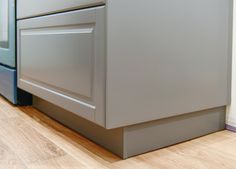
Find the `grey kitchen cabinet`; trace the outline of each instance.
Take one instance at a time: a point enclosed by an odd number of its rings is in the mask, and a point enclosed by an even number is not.
[[[232,28],[232,0],[116,0],[93,0],[87,1],[77,0],[53,2],[49,1],[43,6],[41,1],[33,1],[39,8],[28,6],[25,0],[18,0],[17,6],[18,60],[18,86],[23,89],[35,95],[35,106],[67,125],[75,129],[124,158],[206,134],[224,128],[225,105],[230,104]],[[144,136],[147,141],[141,141]]]

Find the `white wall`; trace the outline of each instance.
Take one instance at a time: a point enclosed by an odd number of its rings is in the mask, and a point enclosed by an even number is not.
[[[226,124],[230,125],[231,126],[236,127],[236,1],[234,1],[234,19],[233,28],[234,26],[233,35],[233,51],[232,74],[232,101],[230,106],[228,107],[226,119]]]

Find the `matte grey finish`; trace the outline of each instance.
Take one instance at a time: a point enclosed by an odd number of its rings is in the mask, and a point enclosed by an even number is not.
[[[48,14],[58,12],[74,9],[84,8],[86,7],[103,4],[105,3],[105,0],[57,0],[55,3],[55,0],[17,0],[17,19],[19,19],[31,17],[35,16]]]
[[[115,128],[168,117],[225,105],[229,103],[229,90],[230,85],[229,74],[231,51],[230,49],[232,32],[230,26],[232,22],[232,0],[150,0],[146,1],[140,0],[107,0],[107,62],[106,107],[106,128]]]
[[[123,157],[123,129],[121,128],[109,130],[104,129],[104,128],[97,125],[74,114],[59,107],[48,102],[37,97],[33,97],[33,106],[45,113],[49,116],[76,131],[93,141],[98,144],[102,146],[121,157]]]
[[[41,99],[34,97],[34,106],[45,113],[53,118],[75,130],[102,146],[123,158],[127,158],[136,155],[150,151],[187,140],[207,134],[220,130],[224,129],[225,125],[225,112],[226,108],[224,107],[217,108],[174,117],[135,125],[117,129],[107,130],[96,125],[71,113]]]
[[[226,107],[221,107],[188,114],[169,118],[132,126],[126,127],[124,130],[124,158],[126,158],[146,152],[161,148],[178,143],[195,138],[201,136],[224,129],[225,127],[225,117]]]
[[[105,117],[104,113],[105,77],[105,37],[104,33],[105,29],[105,18],[104,7],[98,7],[89,9],[82,10],[24,20],[18,22],[18,86],[32,93],[77,114],[77,115],[104,126]]]

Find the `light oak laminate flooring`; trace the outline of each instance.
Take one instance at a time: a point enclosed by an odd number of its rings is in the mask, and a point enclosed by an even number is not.
[[[0,169],[236,169],[236,133],[225,130],[183,143],[127,159],[123,160],[85,138],[79,134],[67,128],[55,121],[51,119],[39,111],[29,106],[21,107],[15,107],[0,97]]]

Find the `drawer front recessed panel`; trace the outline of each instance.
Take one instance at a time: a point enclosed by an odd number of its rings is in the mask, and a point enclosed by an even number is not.
[[[73,95],[79,95],[86,98],[91,99],[92,95],[93,64],[94,56],[93,50],[94,34],[94,25],[89,25],[80,28],[80,24],[74,28],[49,29],[44,30],[44,28],[36,30],[23,30],[20,32],[21,42],[21,56],[23,56],[21,60],[21,77],[27,79],[31,79],[65,91]]]
[[[104,38],[99,38],[97,34],[103,32],[102,23],[96,23],[99,22],[103,22],[101,18],[103,18],[103,7],[89,9],[54,15],[18,21],[18,86],[32,93],[79,115],[89,120],[96,121],[95,113],[97,108],[97,104],[96,100],[101,100],[104,98],[96,93],[97,87],[98,85],[103,91],[103,86],[99,83],[103,77],[100,75],[105,73],[102,69],[98,68],[100,63],[104,56],[98,51],[103,51],[103,45],[98,44],[97,42],[103,44]]]

